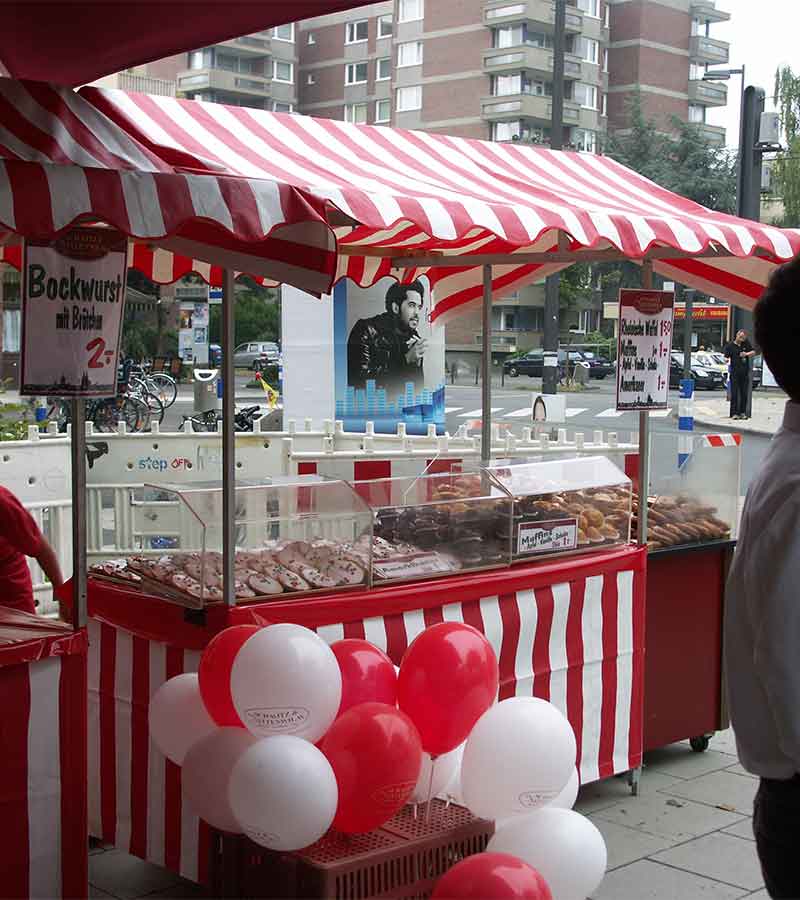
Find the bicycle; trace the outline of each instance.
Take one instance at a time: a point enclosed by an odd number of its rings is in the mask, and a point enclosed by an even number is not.
[[[173,405],[177,397],[177,381],[165,372],[151,372],[146,364],[131,367],[129,378],[129,383],[146,393],[151,393],[158,397],[165,409]]]
[[[178,429],[183,432],[185,424],[190,423],[194,432],[217,432],[217,427],[222,418],[221,414],[216,410],[211,410],[203,413],[196,413],[188,416],[184,415]],[[260,407],[256,405],[242,409],[236,413],[234,419],[236,431],[254,431],[256,418],[259,418]]]

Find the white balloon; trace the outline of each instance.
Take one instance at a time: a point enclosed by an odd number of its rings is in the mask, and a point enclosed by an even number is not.
[[[441,794],[451,782],[455,774],[460,758],[456,747],[453,751],[437,756],[434,761],[429,754],[422,752],[422,766],[417,784],[409,802],[416,803],[422,803]]]
[[[487,852],[508,853],[521,859],[539,871],[549,886],[553,900],[584,900],[594,892],[603,880],[607,863],[607,849],[602,835],[591,821],[574,811],[556,808],[543,808],[522,817],[517,817],[497,831],[487,846]]]
[[[241,833],[241,829],[230,805],[229,796],[230,778],[234,767],[245,751],[260,739],[239,727],[223,727],[194,744],[185,757],[181,772],[181,784],[189,804],[198,816],[218,830],[231,833]]]
[[[294,624],[281,623],[262,628],[245,642],[235,658],[231,672],[231,694],[235,708],[246,728],[257,736],[293,735],[315,743],[325,734],[336,717],[341,700],[342,686],[341,672],[336,657],[325,642],[311,630]]]
[[[515,697],[503,701],[486,711],[474,727],[466,743],[461,769],[461,787],[466,805],[476,816],[494,820],[528,812],[545,805],[555,798],[566,785],[575,767],[577,750],[575,737],[569,722],[557,708],[546,701],[531,697]]]
[[[287,734],[258,740],[244,752],[234,767],[230,778],[229,795],[230,805],[242,831],[255,842],[270,849],[284,851],[297,850],[311,845],[327,832],[336,813],[338,801],[338,787],[332,767],[320,750],[308,741]]]
[[[182,765],[187,752],[195,743],[213,733],[218,727],[208,714],[200,693],[198,677],[196,673],[185,673],[171,678],[159,687],[150,700],[148,715],[150,737],[163,755],[178,765]]]
[[[452,752],[456,758],[454,771],[450,782],[442,792],[444,796],[453,802],[460,805],[464,805],[463,792],[461,788],[461,769],[466,741],[457,747]]]
[[[576,767],[570,776],[570,778],[566,785],[558,795],[552,800],[548,802],[547,808],[551,808],[572,809],[576,801],[580,785],[578,769]]]

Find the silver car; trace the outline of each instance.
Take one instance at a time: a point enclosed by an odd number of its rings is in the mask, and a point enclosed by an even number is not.
[[[251,342],[241,344],[234,349],[234,366],[238,368],[247,368],[256,371],[269,366],[278,365],[280,354],[278,345],[273,342]]]

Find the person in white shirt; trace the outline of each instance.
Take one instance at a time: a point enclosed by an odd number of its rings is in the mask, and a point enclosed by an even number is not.
[[[800,360],[797,355],[800,338],[800,257],[776,270],[755,310],[755,339],[779,386],[789,395],[781,428],[775,435],[760,470],[747,491],[737,546],[726,587],[725,641],[726,692],[741,765],[761,779],[754,805],[753,830],[767,890],[771,898],[800,898],[800,674]]]

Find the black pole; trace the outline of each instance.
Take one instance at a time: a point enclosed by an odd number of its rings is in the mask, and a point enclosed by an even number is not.
[[[555,0],[554,36],[553,41],[553,74],[551,106],[551,130],[550,147],[554,150],[561,150],[563,146],[564,63],[566,8],[566,0]],[[544,361],[542,391],[546,394],[553,394],[557,393],[558,371],[559,311],[560,275],[556,273],[546,278],[543,339]]]
[[[692,351],[691,342],[693,322],[693,302],[695,291],[691,289],[684,289],[685,310],[684,329],[684,350],[683,375],[684,379],[688,379],[692,377],[691,366],[691,357]]]

